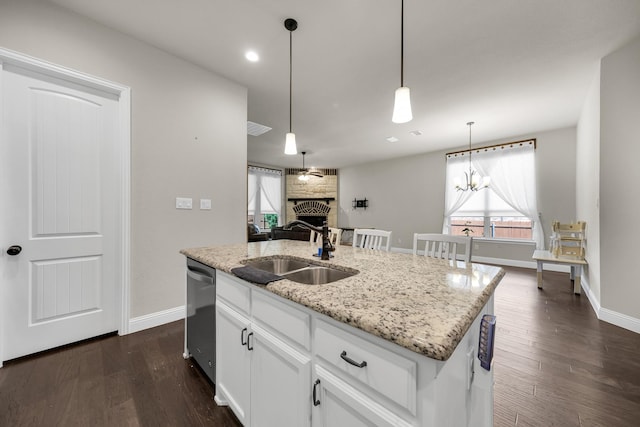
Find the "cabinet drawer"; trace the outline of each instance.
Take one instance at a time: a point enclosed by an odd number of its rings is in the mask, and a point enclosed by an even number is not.
[[[222,299],[231,306],[242,313],[248,315],[250,308],[250,290],[248,286],[238,279],[223,272],[217,271],[216,274],[216,297]]]
[[[253,319],[261,324],[262,326],[282,339],[293,344],[297,344],[307,351],[310,351],[310,315],[296,308],[289,304],[279,301],[273,296],[254,290],[252,300],[252,313]]]
[[[416,362],[390,351],[345,330],[333,326],[323,321],[318,321],[315,333],[316,352],[317,356],[337,368],[340,377],[349,383],[356,381],[369,387],[411,412],[411,414],[416,415],[417,371]],[[362,367],[355,366],[344,359],[349,358],[355,363],[366,362],[366,366]],[[355,384],[355,388],[362,388]],[[344,358],[340,357],[344,352]]]

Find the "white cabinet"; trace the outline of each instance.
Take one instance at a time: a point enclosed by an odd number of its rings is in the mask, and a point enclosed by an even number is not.
[[[321,366],[316,365],[314,369],[316,380],[314,384],[314,400],[313,427],[357,427],[361,426],[392,427],[400,427],[412,425],[357,389],[353,385],[346,382]]]
[[[310,358],[292,348],[258,326],[254,325],[249,344],[251,345],[251,426],[263,427],[282,426],[310,426],[311,366]]]
[[[247,349],[246,343],[248,338],[250,323],[249,319],[231,308],[218,299],[216,305],[216,401],[222,403],[218,397],[222,395],[237,417],[242,424],[248,425],[250,416],[249,410],[250,398],[250,369],[251,354]]]
[[[299,350],[299,344],[286,342],[287,338],[269,332],[277,326],[278,311],[264,309],[265,298],[272,298],[274,310],[279,309],[274,297],[258,295],[261,291],[250,287],[235,278],[222,273],[218,275],[216,310],[217,350],[217,365],[216,402],[229,405],[244,426],[262,427],[279,426],[309,426],[311,422],[311,360],[309,355]],[[274,315],[277,325],[267,325],[252,317],[252,301],[259,300],[257,312],[267,319]],[[296,327],[289,322],[289,327]],[[296,318],[304,318],[303,314]]]
[[[216,403],[230,406],[242,424],[247,427],[277,427],[432,426],[457,426],[490,427],[493,422],[493,373],[482,369],[476,356],[481,315],[493,313],[493,297],[485,306],[447,361],[433,360],[277,296],[228,274],[217,272],[216,305],[217,356],[216,369]]]

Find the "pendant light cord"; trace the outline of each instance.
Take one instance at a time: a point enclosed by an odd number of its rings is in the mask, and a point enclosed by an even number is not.
[[[404,86],[403,82],[404,68],[404,0],[401,0],[401,85],[399,86],[403,87]]]
[[[475,122],[468,122],[467,124],[469,127],[469,173],[471,176],[472,166],[471,157],[472,153],[471,146],[471,128],[474,123]],[[469,177],[469,181],[471,178],[472,177]]]
[[[289,96],[289,110],[290,116],[289,125],[289,131],[291,134],[292,130],[292,31],[290,31],[290,65],[289,69],[290,73],[290,79],[289,77],[290,82],[289,87],[290,91]]]

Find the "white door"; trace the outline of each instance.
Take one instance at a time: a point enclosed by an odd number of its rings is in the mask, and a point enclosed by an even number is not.
[[[118,330],[120,318],[120,293],[122,284],[121,239],[118,234],[122,215],[121,190],[122,170],[118,147],[119,115],[117,96],[75,83],[5,63],[1,74],[2,116],[0,142],[0,254],[3,329],[0,362],[6,360]],[[8,251],[12,244],[22,249],[17,255],[18,248]]]

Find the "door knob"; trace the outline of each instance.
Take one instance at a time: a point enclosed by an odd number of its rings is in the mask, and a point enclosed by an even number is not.
[[[22,251],[22,247],[18,245],[13,245],[8,248],[7,253],[8,255],[13,256],[17,255]]]

